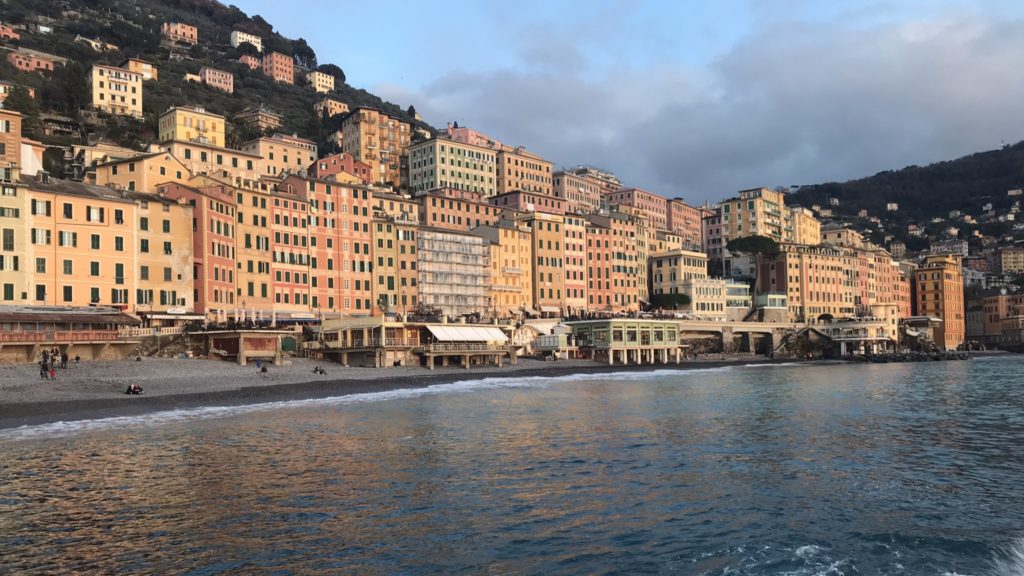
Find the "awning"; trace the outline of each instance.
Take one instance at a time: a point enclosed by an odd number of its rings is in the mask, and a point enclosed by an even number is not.
[[[540,311],[544,313],[559,313],[560,311],[559,307],[555,306],[540,306]]]
[[[460,325],[455,326],[449,325],[428,325],[427,328],[438,341],[445,342],[489,342],[504,343],[508,341],[508,338],[503,331],[495,327]]]

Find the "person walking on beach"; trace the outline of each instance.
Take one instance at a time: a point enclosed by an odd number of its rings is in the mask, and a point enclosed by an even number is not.
[[[40,366],[40,375],[41,379],[48,380],[49,378],[49,372],[45,363],[41,363]]]
[[[77,353],[74,359],[75,364],[79,364],[80,360],[80,357]]]
[[[66,352],[61,354],[61,366],[62,370],[67,368],[68,360],[68,355]]]

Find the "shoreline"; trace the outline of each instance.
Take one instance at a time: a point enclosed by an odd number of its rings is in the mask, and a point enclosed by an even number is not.
[[[100,374],[92,374],[87,367],[69,367],[64,381],[25,380],[34,368],[0,371],[0,430],[61,422],[84,421],[208,407],[231,407],[266,403],[318,399],[419,388],[485,378],[550,377],[664,370],[687,371],[728,367],[792,364],[825,366],[848,363],[841,360],[766,359],[762,356],[734,357],[723,359],[703,359],[663,365],[609,365],[586,361],[574,360],[551,362],[523,359],[516,366],[437,370],[432,372],[420,367],[390,368],[344,368],[331,364],[323,364],[333,373],[317,380],[311,375],[313,361],[293,358],[294,366],[272,369],[270,381],[259,379],[252,369],[217,360],[162,360],[148,359],[139,365],[131,361],[112,362],[91,367]],[[140,396],[123,395],[125,382],[142,382],[147,393]],[[1010,355],[1004,352],[975,353],[974,357]]]
[[[811,364],[812,362],[752,357],[721,360],[702,360],[664,365],[608,365],[589,362],[533,362],[542,365],[524,367],[519,369],[493,368],[432,373],[423,368],[411,373],[405,371],[392,377],[386,373],[387,369],[373,369],[383,373],[376,378],[366,379],[353,375],[345,377],[345,368],[336,369],[344,376],[299,382],[254,385],[212,390],[157,394],[144,394],[140,396],[127,396],[120,392],[107,394],[103,397],[14,402],[0,402],[0,430],[44,424],[139,415],[173,410],[220,406],[238,406],[274,402],[328,398],[405,389],[424,388],[435,385],[488,378],[553,377],[580,374],[599,374],[664,370],[688,371],[713,368],[792,363]]]

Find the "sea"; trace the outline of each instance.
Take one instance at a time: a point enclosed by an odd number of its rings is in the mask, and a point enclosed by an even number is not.
[[[783,364],[579,375],[472,379],[425,388],[246,406],[204,408],[0,430],[0,574],[329,574],[396,575],[458,574],[907,575],[1024,575],[1024,357],[1005,356],[918,364]]]

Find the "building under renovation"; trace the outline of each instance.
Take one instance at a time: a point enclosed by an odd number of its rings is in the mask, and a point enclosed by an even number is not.
[[[488,310],[490,306],[490,244],[487,239],[474,235],[434,229],[423,229],[419,234],[417,247],[418,253],[420,303],[425,307],[441,309],[442,314],[449,316],[460,316]]]

